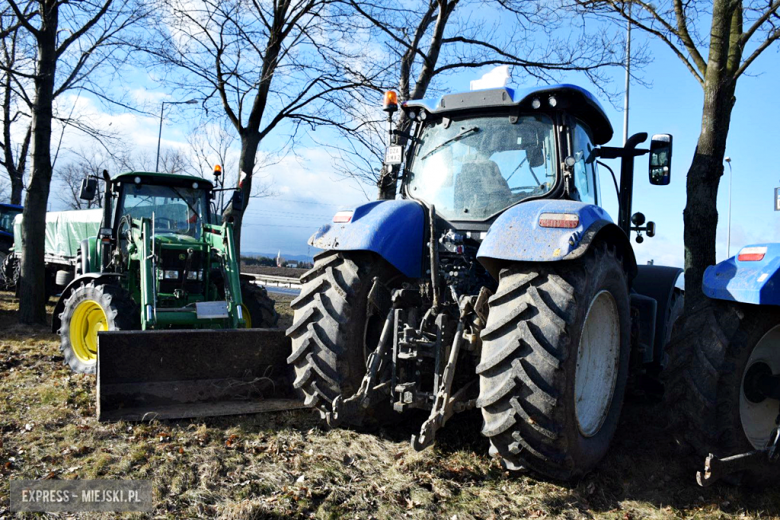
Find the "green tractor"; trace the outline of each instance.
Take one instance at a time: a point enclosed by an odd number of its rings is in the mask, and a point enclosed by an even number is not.
[[[95,374],[98,354],[98,331],[137,330],[274,328],[279,317],[264,288],[253,285],[239,273],[239,262],[234,241],[232,223],[219,224],[218,201],[226,190],[219,185],[219,172],[215,171],[217,188],[207,180],[193,176],[143,172],[124,173],[111,179],[104,170],[103,209],[97,235],[81,240],[73,265],[73,275],[62,291],[53,313],[52,330],[61,336],[61,352],[74,372]],[[89,177],[82,182],[80,197],[85,200],[93,200],[98,190],[98,177]],[[238,206],[244,205],[240,192],[235,191],[229,203]]]

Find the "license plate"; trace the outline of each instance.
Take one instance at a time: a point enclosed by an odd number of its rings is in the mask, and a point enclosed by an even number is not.
[[[401,164],[403,160],[403,147],[399,145],[395,145],[393,146],[389,146],[386,151],[385,164],[392,165]]]
[[[212,302],[196,302],[196,311],[198,319],[211,319],[228,318],[229,316],[227,302],[221,301],[214,301]]]

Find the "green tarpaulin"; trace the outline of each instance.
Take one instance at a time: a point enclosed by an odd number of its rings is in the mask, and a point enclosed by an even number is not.
[[[50,255],[71,258],[76,256],[78,250],[82,240],[92,236],[97,236],[102,218],[102,208],[92,210],[85,210],[54,212],[50,212],[46,214],[45,254]],[[21,251],[21,229],[22,215],[18,215],[14,221],[14,227],[15,251]]]

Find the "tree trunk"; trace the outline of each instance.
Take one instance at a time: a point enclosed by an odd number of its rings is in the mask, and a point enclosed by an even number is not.
[[[704,104],[701,130],[694,157],[687,176],[687,201],[684,214],[685,274],[685,309],[688,314],[704,300],[702,289],[702,281],[704,272],[707,267],[716,263],[716,232],[718,219],[717,204],[718,185],[724,170],[723,162],[732,109],[734,105],[734,81],[729,78],[717,84],[706,83],[704,91]]]
[[[21,175],[10,175],[11,181],[11,186],[12,186],[10,203],[13,204],[20,205],[22,201],[23,183],[23,179]]]
[[[240,259],[241,231],[244,211],[248,205],[252,190],[253,175],[258,147],[260,143],[260,133],[244,129],[240,132],[241,140],[241,152],[239,160],[239,184],[243,198],[243,209],[239,211],[233,209],[232,204],[228,204],[223,216],[223,222],[232,221],[234,226],[234,233],[236,253]],[[241,182],[241,172],[247,172],[243,182]]]
[[[42,21],[40,31],[37,37],[38,49],[38,61],[35,82],[35,98],[32,124],[33,160],[32,173],[23,212],[23,221],[21,230],[23,249],[21,264],[19,322],[27,324],[46,323],[45,266],[44,262],[45,240],[45,218],[52,173],[50,149],[51,139],[51,125],[53,114],[53,98],[56,67],[56,33],[58,25],[58,2],[54,1],[42,2]]]

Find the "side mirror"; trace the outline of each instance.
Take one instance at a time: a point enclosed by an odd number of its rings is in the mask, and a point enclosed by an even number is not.
[[[97,180],[93,178],[87,178],[82,180],[81,184],[80,195],[80,199],[88,201],[92,201],[95,197],[97,189]]]
[[[232,198],[231,203],[233,211],[242,211],[244,206],[244,202],[243,193],[239,190],[235,190]]]
[[[669,134],[659,134],[652,137],[649,161],[649,180],[652,185],[668,185],[670,182],[672,150],[672,136]]]

